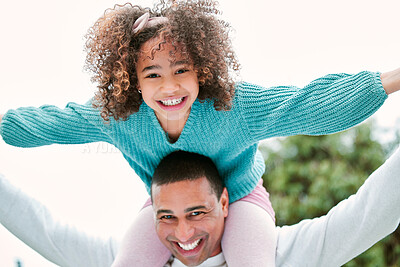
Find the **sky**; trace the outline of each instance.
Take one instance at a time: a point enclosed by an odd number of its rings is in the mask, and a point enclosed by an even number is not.
[[[280,1],[260,0],[235,1],[221,0],[222,17],[234,27],[233,41],[236,52],[242,65],[241,79],[264,86],[285,85],[304,86],[315,79],[329,73],[355,73],[365,70],[384,72],[400,67],[400,36],[398,32],[398,13],[400,2],[396,0],[371,1],[367,0],[338,0],[334,1],[310,0],[284,0]],[[2,35],[0,46],[0,79],[2,83],[0,91],[0,113],[22,106],[36,106],[51,104],[62,107],[69,102],[85,103],[92,95],[96,88],[83,68],[85,57],[83,50],[84,36],[88,28],[103,14],[104,10],[124,1],[94,0],[77,1],[43,0],[32,1],[22,0],[1,2],[0,26]],[[15,185],[42,202],[59,218],[89,233],[104,236],[113,235],[121,237],[134,218],[148,196],[141,181],[114,147],[102,143],[63,146],[55,145],[37,148],[24,149],[8,146],[0,139],[0,171]],[[22,259],[26,267],[35,266],[48,267],[53,265],[42,258],[0,226],[0,267],[13,267],[16,258]],[[391,95],[381,109],[371,117],[381,126],[391,129],[399,125],[399,115],[400,92]],[[153,1],[135,1],[134,4],[151,6]]]

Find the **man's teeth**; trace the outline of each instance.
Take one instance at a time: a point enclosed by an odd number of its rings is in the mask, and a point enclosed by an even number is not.
[[[171,106],[179,104],[183,101],[184,97],[180,98],[165,100],[160,100],[160,101],[162,104],[167,106]]]
[[[178,242],[179,246],[184,250],[188,251],[193,249],[196,248],[201,240],[202,239],[199,239],[190,244],[182,244]]]

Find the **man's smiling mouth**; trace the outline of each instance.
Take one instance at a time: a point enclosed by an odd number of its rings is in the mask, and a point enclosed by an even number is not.
[[[195,249],[198,245],[202,239],[199,239],[189,244],[184,244],[177,242],[180,247],[184,250],[187,251]]]

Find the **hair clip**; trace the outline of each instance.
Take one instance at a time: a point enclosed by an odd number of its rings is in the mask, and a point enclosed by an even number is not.
[[[167,17],[154,17],[150,18],[150,14],[147,12],[146,12],[136,20],[133,26],[132,30],[133,34],[135,34],[141,31],[146,28],[155,26],[159,24],[167,23],[169,21]]]

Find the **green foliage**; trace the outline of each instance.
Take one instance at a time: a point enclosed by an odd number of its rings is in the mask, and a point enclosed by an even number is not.
[[[266,159],[266,171],[263,178],[264,184],[270,193],[272,203],[276,213],[277,225],[287,225],[294,224],[303,219],[318,217],[327,213],[329,209],[342,200],[355,193],[369,175],[382,164],[387,157],[387,153],[393,148],[393,144],[383,145],[371,139],[371,132],[372,124],[364,124],[350,130],[337,134],[322,136],[295,136],[277,140],[275,144],[277,148],[273,149],[264,144],[260,145],[260,150]],[[350,267],[357,266],[375,267],[382,266],[400,266],[400,230],[397,231],[377,244],[361,255],[344,266]]]

